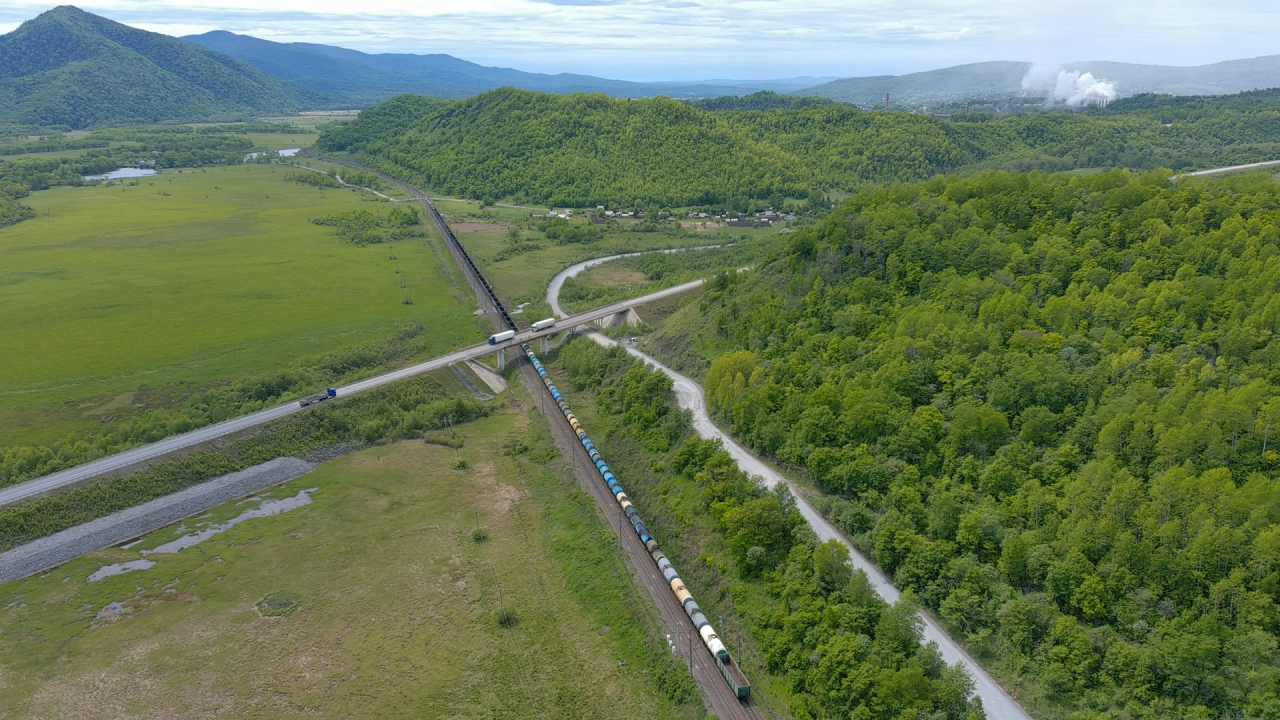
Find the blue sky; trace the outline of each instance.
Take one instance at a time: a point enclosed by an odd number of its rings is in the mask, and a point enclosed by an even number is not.
[[[376,0],[359,4],[334,0],[271,0],[268,12],[262,0],[93,0],[80,7],[135,26],[174,35],[222,29],[283,42],[300,41],[333,44],[369,52],[446,53],[476,62],[542,72],[575,72],[634,80],[870,75],[909,72],[984,60],[1023,60],[1052,63],[1103,60],[1185,65],[1280,53],[1280,3],[1270,0],[1105,0],[967,0],[503,0]],[[0,6],[0,33],[52,6],[11,0]]]

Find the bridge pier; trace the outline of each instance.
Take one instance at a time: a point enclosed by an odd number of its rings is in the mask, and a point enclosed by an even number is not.
[[[505,370],[506,366],[505,353],[505,348],[500,348],[497,352],[497,361],[498,369],[500,372]]]
[[[544,356],[549,353],[549,335],[545,335],[541,337],[541,351]]]

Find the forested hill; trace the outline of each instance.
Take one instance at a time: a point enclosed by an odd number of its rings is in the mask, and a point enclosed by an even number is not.
[[[1227,107],[1166,126],[1160,117],[1146,114],[1096,116],[1066,112],[998,117],[980,114],[951,120],[898,112],[866,112],[839,103],[775,101],[765,94],[691,104],[665,98],[626,100],[597,95],[551,95],[503,87],[445,107],[419,105],[416,110],[402,99],[394,99],[395,124],[381,108],[368,109],[351,126],[321,136],[319,148],[362,152],[387,171],[439,191],[476,198],[504,198],[583,208],[606,202],[676,206],[721,203],[783,195],[802,197],[815,190],[854,190],[865,182],[919,180],[941,173],[984,168],[1065,170],[1114,167],[1192,169],[1275,158],[1280,134],[1280,113]]]
[[[184,40],[231,55],[281,79],[364,106],[403,93],[419,93],[437,97],[462,98],[499,87],[510,86],[552,93],[597,92],[619,97],[647,97],[661,95],[680,98],[699,98],[714,94],[737,95],[764,88],[795,90],[805,86],[806,79],[752,81],[664,82],[632,82],[572,73],[549,74],[531,73],[509,68],[483,66],[445,54],[368,54],[345,48],[308,43],[279,43],[222,31],[186,36]]]
[[[697,108],[713,111],[736,110],[756,110],[760,111],[777,110],[796,110],[816,106],[824,107],[833,105],[837,102],[826,98],[782,95],[772,91],[759,91],[746,95],[736,96],[732,95],[698,100],[693,103]]]
[[[819,223],[794,234],[786,254],[744,280],[723,276],[657,343],[671,350],[698,340],[722,351],[705,376],[709,405],[744,443],[806,472],[818,488],[839,498],[817,502],[905,589],[913,590],[971,645],[1038,718],[1280,718],[1280,197],[1280,187],[1266,173],[1217,184],[1116,171],[1088,176],[993,172],[860,192]]]
[[[221,118],[301,109],[317,101],[311,94],[221,53],[158,34],[132,28],[69,6],[61,6],[40,15],[0,38],[0,122],[78,128],[112,124]]]

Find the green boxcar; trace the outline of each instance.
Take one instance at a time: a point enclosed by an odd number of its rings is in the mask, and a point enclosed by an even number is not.
[[[716,656],[716,663],[722,674],[739,699],[747,698],[750,694],[750,685],[739,667],[730,655],[726,652],[723,656]]]

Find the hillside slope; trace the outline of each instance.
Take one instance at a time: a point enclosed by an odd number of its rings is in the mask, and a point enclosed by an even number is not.
[[[1033,63],[1000,61],[969,64],[910,74],[846,78],[798,91],[794,94],[826,97],[855,104],[882,106],[887,92],[893,104],[903,105],[996,100],[1036,94],[1023,91],[1022,80],[1033,67]],[[1113,83],[1121,97],[1145,93],[1185,95],[1222,95],[1263,88],[1280,86],[1280,54],[1262,57],[1187,67],[1148,65],[1102,61],[1075,62],[1062,66],[1062,70],[1087,72]]]
[[[411,68],[375,62],[376,56],[327,46],[302,43],[279,43],[223,31],[215,31],[204,34],[184,37],[185,41],[230,55],[270,75],[312,90],[338,96],[356,103],[378,102],[398,93],[408,92],[437,97],[464,97],[490,89],[491,85],[450,69],[436,68],[434,72],[414,72]]]
[[[805,198],[829,189],[853,190],[865,182],[906,181],[983,168],[1063,170],[1109,167],[1192,169],[1275,158],[1280,119],[1267,98],[1242,98],[1230,107],[1193,116],[1168,128],[1157,114],[1114,115],[1057,113],[946,119],[899,112],[866,112],[845,104],[782,101],[766,94],[689,104],[666,98],[626,100],[597,95],[548,95],[504,87],[448,106],[403,96],[366,111],[353,123],[323,134],[316,144],[321,150],[362,152],[385,170],[437,191],[475,198],[503,198],[571,207],[591,207],[605,203],[656,206],[723,205],[745,210],[748,199]]]
[[[139,30],[69,6],[60,6],[39,16],[0,38],[0,122],[68,126],[76,128],[113,124],[234,117],[254,113],[297,110],[317,101],[319,97],[220,53],[159,34]]]
[[[562,94],[584,92],[631,98],[666,96],[676,98],[701,98],[725,95],[740,95],[763,89],[787,91],[805,86],[804,80],[677,82],[632,82],[571,73],[551,74],[531,73],[509,68],[484,66],[444,54],[370,54],[339,47],[306,43],[277,43],[221,30],[198,35],[186,36],[184,40],[231,55],[263,71],[306,88],[340,96],[359,105],[377,102],[404,92],[447,98],[464,98],[492,89],[510,86],[534,91]]]
[[[793,234],[787,251],[752,274],[720,276],[698,302],[671,317],[651,344],[666,356],[711,357],[705,377],[708,407],[745,444],[806,475],[822,494],[813,504],[844,529],[891,577],[933,609],[1036,718],[1275,718],[1280,710],[1280,614],[1280,454],[1275,450],[1280,394],[1274,359],[1280,356],[1280,256],[1276,251],[1280,187],[1265,176],[1221,182],[1178,181],[1117,171],[1087,176],[992,173],[861,191],[822,221]],[[822,693],[818,680],[798,690]]]

